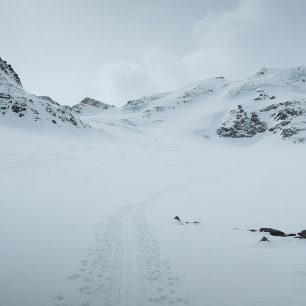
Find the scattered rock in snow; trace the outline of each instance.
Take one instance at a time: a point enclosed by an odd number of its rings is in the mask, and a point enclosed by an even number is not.
[[[300,232],[299,231],[298,235],[303,238],[306,239],[306,230],[304,230]]]
[[[284,236],[289,237],[295,237],[297,235],[294,233],[289,233],[291,234],[287,234]]]
[[[257,230],[253,229],[248,229],[248,231],[253,232],[257,232]]]
[[[260,241],[261,242],[269,242],[268,238],[267,238],[264,236],[263,236]]]
[[[190,224],[190,222],[186,221],[183,222],[180,218],[181,217],[176,216],[175,215],[174,220],[176,220],[182,224]],[[200,221],[194,221],[191,223],[195,225],[200,224]]]
[[[279,230],[274,229],[270,228],[260,228],[260,232],[267,232],[271,234],[269,235],[276,236],[285,237],[286,235],[285,233]]]
[[[50,103],[57,106],[58,107],[62,106],[57,102],[55,101],[50,97],[48,96],[38,96],[38,98],[45,100]]]
[[[132,100],[128,101],[127,104],[122,107],[124,110],[132,112],[141,110],[152,103],[153,101],[153,103],[157,100],[165,98],[169,93],[162,93],[158,94],[145,97],[139,98],[141,99]]]
[[[183,103],[189,103],[193,101],[193,99],[204,94],[209,94],[213,92],[213,90],[206,87],[208,86],[205,85],[197,85],[197,86],[191,89],[186,91],[175,99],[179,100],[177,102],[178,104]]]

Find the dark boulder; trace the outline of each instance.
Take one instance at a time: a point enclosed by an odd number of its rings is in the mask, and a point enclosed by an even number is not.
[[[279,230],[274,229],[270,228],[260,228],[260,232],[266,232],[271,234],[269,235],[276,236],[285,237],[286,235],[285,233]]]
[[[306,239],[306,230],[304,230],[300,232],[297,234],[301,237]]]
[[[257,232],[257,230],[253,229],[247,229],[251,232]]]
[[[174,219],[175,220],[179,221],[180,222],[181,222],[180,218],[177,216],[175,216]]]
[[[261,242],[269,242],[269,241],[264,235],[260,241]]]

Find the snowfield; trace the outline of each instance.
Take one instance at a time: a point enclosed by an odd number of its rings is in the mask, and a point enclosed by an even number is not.
[[[274,237],[264,233],[270,242],[259,242],[263,233],[247,231],[264,227],[273,227],[289,233],[305,229],[305,183],[306,179],[305,148],[304,144],[293,144],[270,138],[251,144],[212,142],[204,138],[200,143],[197,138],[177,139],[153,136],[147,133],[135,134],[123,130],[121,136],[109,137],[118,129],[112,126],[104,135],[63,136],[59,137],[31,131],[1,127],[0,172],[1,199],[0,212],[1,269],[0,278],[0,305],[9,306],[102,306],[186,305],[195,306],[210,305],[227,306],[231,305],[300,306],[305,305],[306,261],[306,240],[289,237]],[[188,223],[181,224],[173,219],[176,215]],[[200,225],[191,223],[200,220]]]
[[[9,64],[0,57],[0,306],[268,306],[304,306],[306,301],[306,239],[292,236],[277,237],[257,230],[264,227],[283,231],[287,234],[296,234],[306,229],[305,187],[306,183],[306,68],[264,69],[247,79],[233,82],[220,77],[200,81],[173,92],[162,93],[130,101],[121,109],[87,97],[74,106],[63,106],[48,96],[36,96],[25,91],[17,74]],[[270,241],[260,242],[264,236]]]

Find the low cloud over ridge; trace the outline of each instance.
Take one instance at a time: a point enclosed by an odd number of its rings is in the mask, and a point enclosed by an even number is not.
[[[306,12],[306,2],[301,0],[293,2],[284,0],[249,0],[241,1],[232,11],[209,13],[202,19],[196,22],[190,32],[194,42],[190,47],[190,51],[182,55],[178,53],[168,51],[161,46],[151,46],[140,55],[138,61],[122,61],[108,64],[103,69],[96,87],[97,94],[105,101],[117,105],[124,105],[127,100],[154,93],[166,91],[177,88],[193,81],[222,74],[229,78],[240,78],[252,73],[264,66],[277,66],[281,67],[295,65],[305,65],[306,43],[303,37],[303,32],[306,26],[306,21],[304,17]]]

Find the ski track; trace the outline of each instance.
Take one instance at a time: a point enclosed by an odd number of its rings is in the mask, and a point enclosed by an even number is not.
[[[208,180],[216,178],[216,176],[179,185],[160,191],[141,203],[128,205],[120,209],[95,226],[94,244],[88,247],[88,257],[81,261],[79,270],[67,277],[75,283],[71,293],[59,293],[55,296],[56,306],[145,306],[168,305],[190,305],[187,299],[179,292],[178,285],[180,280],[171,267],[171,261],[162,254],[160,247],[152,229],[146,220],[145,215],[146,208],[153,205],[155,201],[166,193]]]

